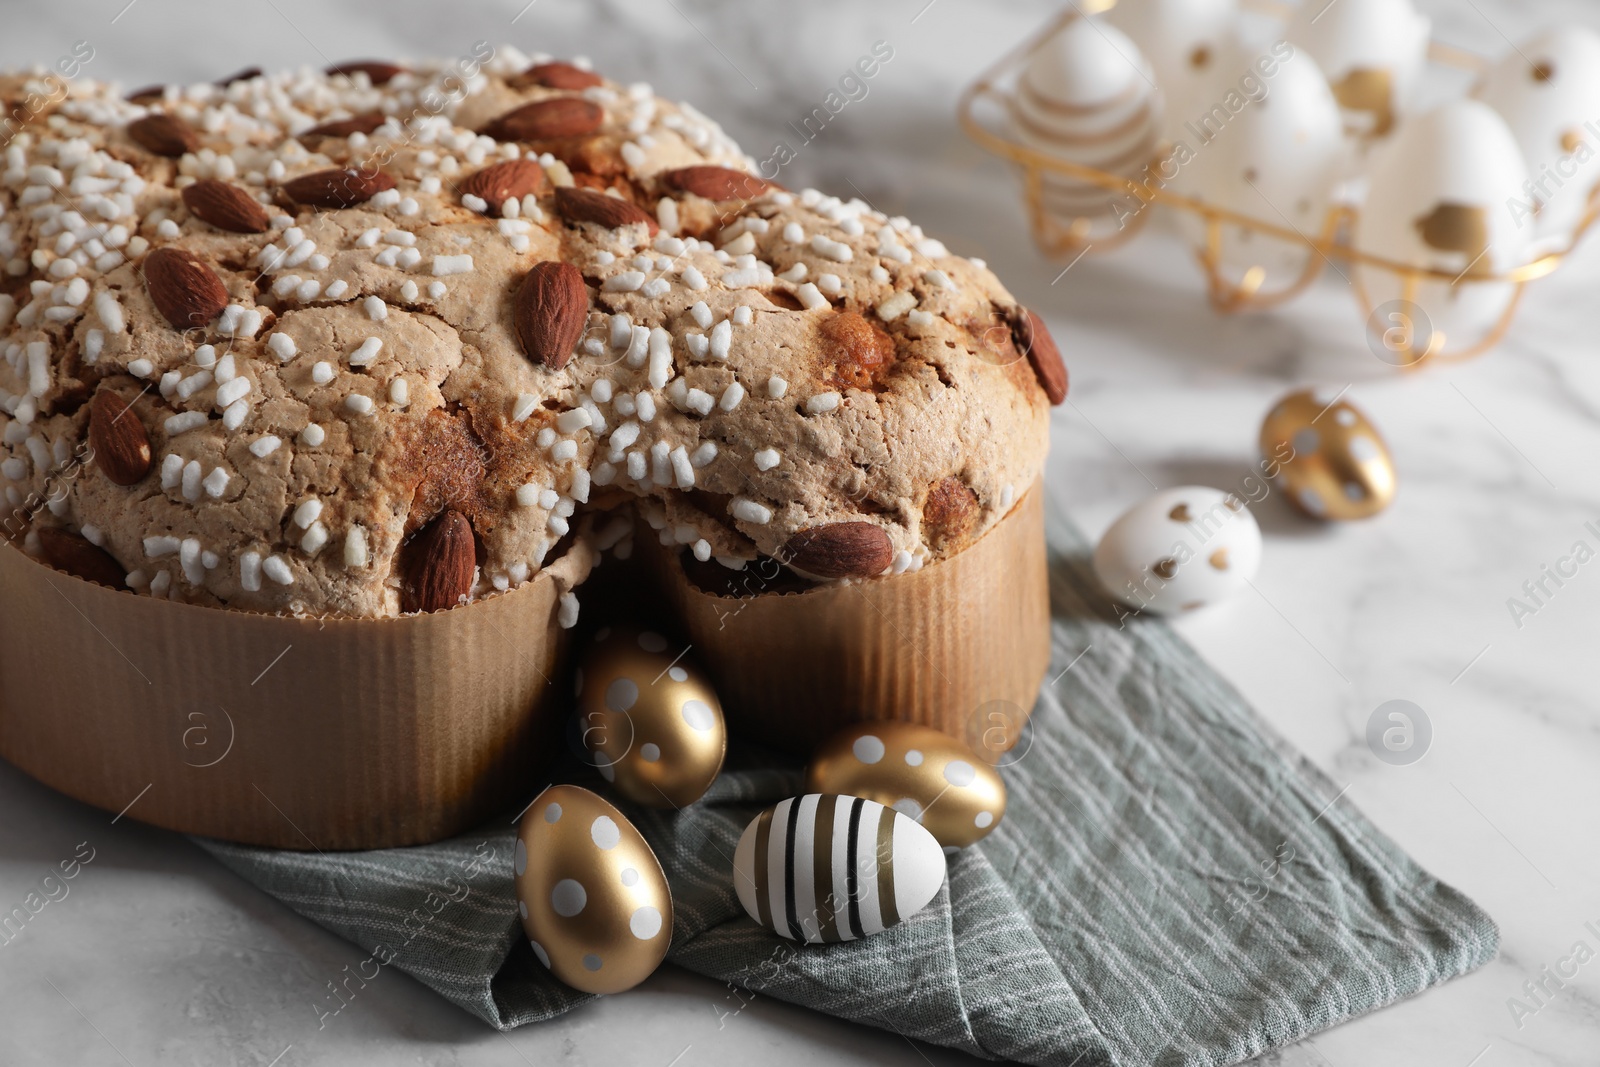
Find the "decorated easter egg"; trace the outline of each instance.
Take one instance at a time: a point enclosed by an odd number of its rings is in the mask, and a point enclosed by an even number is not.
[[[1309,56],[1277,42],[1276,46],[1231,41],[1215,64],[1218,73],[1200,99],[1219,101],[1211,111],[1198,110],[1179,132],[1192,156],[1177,172],[1173,187],[1214,207],[1266,221],[1299,235],[1284,240],[1253,227],[1222,223],[1214,265],[1231,284],[1268,292],[1284,289],[1300,278],[1310,263],[1322,264],[1322,258],[1303,238],[1323,234],[1346,151],[1339,108],[1321,71]],[[1210,256],[1210,233],[1204,217],[1184,211],[1176,217],[1193,244]]]
[[[1258,569],[1261,553],[1260,528],[1242,500],[1234,494],[1203,486],[1188,486],[1155,493],[1124,512],[1103,535],[1094,554],[1095,571],[1108,592],[1119,601],[1142,611],[1164,614],[1205,606],[1225,598],[1245,587]]]
[[[1011,118],[1019,140],[1047,155],[1080,165],[1127,176],[1141,172],[1154,156],[1159,130],[1159,97],[1148,69],[1136,46],[1114,27],[1086,15],[1069,20],[1029,55],[1011,100]],[[1116,193],[1067,174],[1046,172],[1041,177],[1043,204],[1052,213],[1068,219],[1106,213]]]
[[[761,813],[743,832],[733,856],[733,875],[740,902],[754,921],[786,938],[811,943],[848,941],[880,932],[923,909],[937,894],[945,876],[944,853],[932,834],[911,819],[872,800],[842,795],[809,794],[783,801]]]
[[[1460,99],[1406,120],[1372,155],[1368,172],[1369,190],[1354,231],[1355,248],[1393,262],[1441,271],[1444,276],[1419,278],[1413,285],[1396,272],[1368,264],[1356,264],[1354,278],[1375,313],[1369,325],[1397,366],[1414,361],[1417,353],[1438,352],[1453,342],[1456,350],[1481,340],[1504,316],[1517,292],[1513,283],[1488,280],[1524,264],[1533,229],[1519,223],[1507,203],[1523,196],[1527,173],[1516,140],[1500,115],[1479,100]]]
[[[1535,227],[1540,237],[1553,238],[1556,248],[1564,244],[1587,210],[1590,194],[1600,182],[1600,163],[1595,162],[1600,140],[1600,34],[1579,25],[1547,31],[1516,47],[1490,68],[1472,95],[1490,105],[1505,119],[1522,150],[1532,184],[1525,189],[1526,195],[1507,205],[1523,224]]]
[[[1298,508],[1313,518],[1347,520],[1371,517],[1389,505],[1396,491],[1396,474],[1391,454],[1379,433],[1362,412],[1340,396],[1302,389],[1283,398],[1271,409],[1262,426],[1260,440],[1265,469],[1270,475],[1275,469],[1279,484]]]
[[[1208,80],[1239,16],[1237,0],[1119,0],[1103,18],[1126,34],[1148,60],[1165,100],[1165,112],[1169,123],[1182,116],[1201,99],[1198,88]]]
[[[816,751],[807,769],[806,783],[808,791],[862,797],[888,806],[921,824],[946,848],[962,848],[987,835],[1003,816],[1006,804],[1005,785],[995,768],[974,756],[964,743],[928,726],[894,721],[855,724],[832,737]]]
[[[1381,138],[1394,129],[1412,98],[1424,70],[1431,22],[1407,0],[1339,0],[1335,3],[1313,2],[1299,4],[1287,27],[1287,39],[1295,49],[1307,52],[1325,74],[1345,116],[1348,132],[1360,138]]]
[[[721,707],[714,689],[694,661],[657,632],[624,627],[601,628],[584,656],[576,678],[579,738],[603,777],[632,802],[651,807],[681,807],[699,800],[719,772],[725,754],[726,732]]]
[[[671,895],[659,862],[639,831],[615,808],[590,791],[571,785],[552,785],[537,797],[521,818],[514,860],[515,888],[524,929],[540,962],[565,984],[587,993],[616,993],[638,985],[660,965],[670,944],[673,916]]]

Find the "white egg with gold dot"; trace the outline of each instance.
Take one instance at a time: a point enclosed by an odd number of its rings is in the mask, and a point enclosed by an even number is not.
[[[1413,349],[1454,352],[1483,340],[1508,310],[1517,293],[1514,284],[1494,279],[1526,263],[1534,228],[1518,220],[1507,204],[1525,195],[1526,167],[1512,132],[1498,113],[1479,100],[1459,99],[1405,121],[1372,155],[1367,173],[1368,192],[1353,233],[1356,249],[1405,266],[1434,269],[1440,276],[1418,276],[1414,285],[1392,270],[1356,263],[1352,277],[1374,309],[1404,306]],[[1396,320],[1381,314],[1368,324],[1375,330],[1391,330]],[[1411,361],[1397,341],[1391,362],[1401,366]]]
[[[1600,137],[1595,131],[1600,115],[1600,35],[1583,26],[1573,25],[1544,31],[1507,52],[1488,70],[1471,94],[1495,109],[1506,121],[1521,148],[1532,184],[1523,197],[1506,206],[1524,226],[1531,227],[1554,248],[1563,247],[1588,208],[1591,193],[1600,185]]]
[[[1095,572],[1108,593],[1129,607],[1160,615],[1206,606],[1232,595],[1248,585],[1260,565],[1262,543],[1259,527],[1241,497],[1205,486],[1189,486],[1156,492],[1125,511],[1102,536],[1094,555]]]
[[[1286,40],[1298,51],[1305,51],[1323,71],[1345,117],[1346,130],[1357,139],[1383,138],[1396,128],[1417,95],[1415,91],[1423,73],[1429,42],[1430,20],[1415,9],[1410,0],[1310,0],[1296,7],[1285,31]]]
[[[1120,0],[1103,16],[1106,21],[1127,35],[1147,60],[1164,99],[1163,110],[1170,130],[1174,119],[1200,99],[1199,87],[1209,82],[1238,19],[1237,0]]]
[[[1334,190],[1345,168],[1341,113],[1321,71],[1311,57],[1276,40],[1230,40],[1214,63],[1213,77],[1183,112],[1184,119],[1173,135],[1184,148],[1174,150],[1172,189],[1215,207],[1301,234],[1282,240],[1255,227],[1223,223],[1217,231],[1216,266],[1229,284],[1269,293],[1288,288],[1313,264],[1320,267],[1324,262],[1302,237],[1322,236],[1328,224]],[[1201,255],[1211,255],[1211,232],[1203,216],[1181,211],[1173,216]]]

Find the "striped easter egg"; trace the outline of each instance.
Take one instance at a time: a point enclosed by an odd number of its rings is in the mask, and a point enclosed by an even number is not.
[[[945,875],[945,857],[935,837],[914,821],[874,801],[844,795],[809,794],[783,801],[761,813],[743,832],[734,854],[734,878],[740,902],[754,921],[792,940],[816,943],[854,940],[884,930],[924,908],[938,892]]]

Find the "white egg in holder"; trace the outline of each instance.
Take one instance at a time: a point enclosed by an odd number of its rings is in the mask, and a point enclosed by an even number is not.
[[[1524,194],[1507,205],[1520,229],[1533,231],[1544,245],[1538,251],[1564,249],[1588,209],[1591,197],[1600,181],[1600,35],[1582,26],[1571,26],[1544,32],[1518,46],[1492,66],[1473,91],[1474,97],[1490,105],[1506,120],[1521,149],[1530,175]]]
[[[1416,88],[1422,76],[1429,43],[1430,19],[1416,11],[1409,0],[1338,0],[1337,4],[1315,1],[1299,4],[1287,27],[1287,40],[1298,50],[1305,50],[1324,72],[1344,114],[1347,132],[1356,139],[1371,140],[1388,136],[1416,96]]]
[[[1155,155],[1160,125],[1160,101],[1150,69],[1135,44],[1114,27],[1089,16],[1070,19],[1030,53],[1011,104],[1011,120],[1016,134],[1024,143],[1054,158],[1131,178],[1139,174]],[[1116,192],[1066,174],[1046,173],[1040,177],[1043,206],[1064,221],[1108,214],[1118,197]]]
[[[1303,238],[1323,235],[1344,162],[1343,122],[1338,105],[1321,70],[1309,55],[1281,44],[1231,39],[1215,65],[1216,73],[1201,100],[1229,101],[1237,110],[1219,103],[1209,111],[1197,111],[1179,130],[1193,157],[1179,169],[1173,188],[1207,204],[1251,218],[1265,218],[1294,229],[1299,239],[1282,240],[1251,226],[1221,222],[1213,265],[1229,284],[1253,293],[1284,291],[1299,282],[1309,268],[1321,268],[1323,259]],[[1185,211],[1176,218],[1179,225],[1204,258],[1212,255],[1207,219]]]
[[[1125,34],[1147,59],[1165,102],[1163,109],[1169,138],[1203,96],[1200,89],[1211,79],[1239,18],[1237,0],[1119,0],[1102,18]]]
[[[1242,499],[1234,494],[1204,486],[1188,486],[1156,492],[1124,512],[1103,535],[1093,557],[1096,574],[1110,595],[1129,607],[1158,614],[1171,614],[1211,604],[1229,597],[1246,586],[1259,568],[1262,544],[1259,526]]]
[[[1483,102],[1462,98],[1405,121],[1389,140],[1374,150],[1368,170],[1369,189],[1353,233],[1356,249],[1391,262],[1440,272],[1410,280],[1392,271],[1358,264],[1353,276],[1369,307],[1405,306],[1414,322],[1414,351],[1438,351],[1449,345],[1462,348],[1495,328],[1518,293],[1514,282],[1494,280],[1524,265],[1533,231],[1531,226],[1519,226],[1507,202],[1523,196],[1527,173],[1517,142],[1502,117]]]

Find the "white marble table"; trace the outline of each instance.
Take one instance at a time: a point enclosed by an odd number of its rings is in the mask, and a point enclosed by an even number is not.
[[[1054,8],[1048,4],[909,0],[774,6],[680,0],[594,5],[565,0],[340,9],[300,0],[245,6],[111,1],[0,9],[0,66],[52,61],[82,38],[96,48],[88,74],[131,82],[212,78],[244,65],[316,65],[352,57],[462,53],[478,38],[592,58],[605,71],[699,103],[759,157],[878,39],[896,51],[871,88],[785,169],[784,182],[864,195],[881,208],[913,217],[959,252],[985,256],[1016,293],[1050,320],[1073,372],[1072,404],[1057,410],[1049,488],[1093,534],[1154,484],[1235,484],[1252,466],[1258,421],[1278,394],[1307,383],[1345,388],[1385,432],[1402,472],[1401,496],[1387,515],[1360,525],[1325,529],[1294,516],[1275,495],[1256,509],[1267,539],[1259,592],[1179,622],[1182,632],[1369,815],[1428,868],[1487,907],[1503,929],[1502,957],[1482,971],[1268,1057],[1273,1064],[1347,1067],[1594,1064],[1600,1052],[1600,963],[1590,963],[1519,1027],[1506,1006],[1525,983],[1600,928],[1600,716],[1595,709],[1600,563],[1589,564],[1519,630],[1505,604],[1600,518],[1600,399],[1598,247],[1533,290],[1509,343],[1467,366],[1401,376],[1368,354],[1352,297],[1334,274],[1294,307],[1266,317],[1219,320],[1208,310],[1185,249],[1161,234],[1061,272],[1027,243],[1009,174],[958,135],[951,116],[959,87]],[[440,1064],[955,1063],[966,1058],[762,999],[718,1026],[724,988],[668,966],[639,990],[509,1035],[496,1034],[398,973],[381,978],[321,1031],[313,1007],[330,978],[363,955],[227,873],[183,839],[67,801],[0,764],[0,911],[21,900],[45,872],[87,842],[94,860],[11,944],[0,944],[0,1064],[41,1064]],[[1579,3],[1426,2],[1443,39],[1489,52],[1563,19],[1596,21]],[[1422,705],[1434,725],[1433,749],[1413,767],[1385,766],[1364,745],[1365,722],[1376,705],[1401,696]]]

